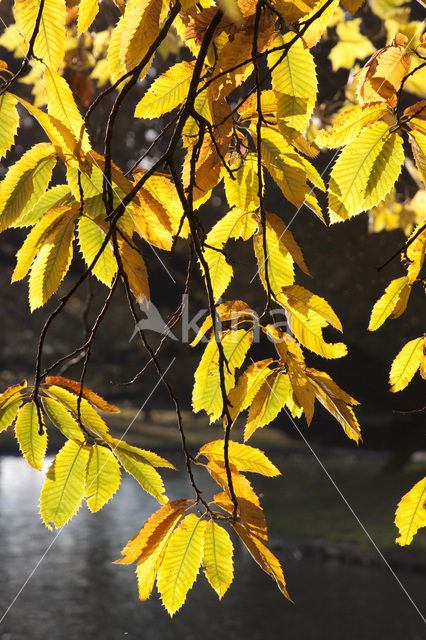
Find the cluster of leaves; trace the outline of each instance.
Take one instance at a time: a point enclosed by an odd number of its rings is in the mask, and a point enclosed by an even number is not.
[[[121,466],[163,505],[124,548],[121,563],[136,562],[141,599],[149,597],[155,580],[166,608],[172,615],[183,603],[202,563],[209,582],[221,598],[232,581],[232,544],[223,523],[233,528],[255,559],[288,597],[280,563],[267,547],[267,527],[260,501],[243,472],[255,471],[271,477],[279,473],[262,451],[230,440],[231,428],[242,411],[249,409],[243,440],[271,422],[284,407],[290,419],[304,416],[310,425],[316,399],[340,423],[348,437],[359,443],[361,430],[352,408],[359,403],[337,385],[327,373],[306,365],[304,348],[326,359],[342,358],[348,352],[344,342],[326,342],[323,333],[329,326],[341,333],[342,324],[327,301],[295,282],[295,267],[310,276],[300,245],[280,216],[265,209],[265,182],[271,179],[296,213],[305,205],[325,224],[339,223],[367,210],[387,206],[404,162],[420,184],[426,183],[426,99],[401,110],[401,96],[404,89],[422,94],[414,80],[424,76],[426,44],[422,26],[413,26],[407,15],[387,13],[388,45],[377,51],[360,30],[361,20],[349,18],[363,3],[358,0],[310,0],[201,0],[116,2],[121,15],[113,29],[87,33],[99,9],[97,1],[14,0],[15,23],[1,36],[0,43],[24,61],[0,89],[0,152],[2,156],[14,145],[23,109],[43,127],[48,140],[32,146],[12,165],[0,185],[0,230],[31,227],[18,253],[12,282],[29,276],[29,303],[32,311],[44,305],[57,291],[73,259],[75,234],[87,269],[61,300],[42,328],[33,387],[15,385],[0,396],[0,428],[13,425],[22,453],[29,463],[40,471],[46,448],[45,414],[68,440],[50,466],[41,494],[40,511],[46,526],[63,526],[76,512],[85,496],[90,509],[97,512],[119,488]],[[179,237],[190,246],[186,293],[190,286],[192,263],[196,259],[203,275],[210,314],[192,345],[211,332],[194,379],[193,412],[205,411],[212,421],[223,420],[224,438],[205,444],[195,457],[187,449],[179,402],[141,327],[140,339],[175,404],[182,445],[195,499],[168,502],[156,467],[174,467],[166,459],[113,438],[97,410],[117,410],[83,385],[93,343],[117,285],[123,284],[134,321],[138,320],[135,303],[151,300],[143,245],[172,253]],[[166,151],[142,170],[140,157],[126,174],[112,161],[111,147],[116,119],[129,91],[146,78],[161,47],[170,47],[174,37],[186,54],[151,82],[135,109],[134,118],[169,118],[151,147],[167,139]],[[93,275],[109,288],[104,304],[84,344],[42,370],[43,347],[48,328],[87,277]],[[420,276],[426,244],[424,209],[412,202],[411,234],[401,251],[408,276],[392,281],[373,310],[369,330],[404,312],[412,286],[425,283]],[[313,50],[328,29],[334,29],[339,41],[329,54],[333,69],[352,69],[356,59],[371,59],[351,77],[342,106],[321,129],[316,107],[319,86]],[[257,271],[267,302],[260,319],[244,300],[220,301],[234,276],[229,239],[252,242]],[[397,514],[401,545],[409,543],[417,529],[425,524],[426,478],[404,497]],[[410,341],[392,363],[391,391],[403,389],[419,367],[424,374],[424,337]],[[221,184],[225,192],[228,211],[205,233],[197,211]],[[207,503],[196,483],[192,469],[203,455],[209,461],[204,466],[223,491]],[[244,365],[257,330],[273,340],[278,356]],[[116,92],[102,141],[94,139],[89,119],[101,101]],[[341,149],[326,186],[314,163],[322,148]],[[84,358],[79,382],[48,374],[78,353]],[[282,308],[288,320],[289,333],[263,321],[274,304]],[[20,78],[32,86],[34,101],[24,100],[13,87]],[[51,181],[58,160],[67,179],[61,184]],[[91,102],[93,80],[108,87]],[[386,9],[377,0],[371,4],[378,17]],[[414,162],[406,154],[403,135],[408,137]],[[320,201],[328,191],[328,209],[324,211]],[[88,107],[84,119],[75,100]],[[2,75],[10,73],[2,62]]]

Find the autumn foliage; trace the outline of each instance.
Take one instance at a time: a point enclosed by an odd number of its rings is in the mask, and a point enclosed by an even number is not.
[[[265,191],[271,179],[297,215],[302,206],[326,225],[339,224],[368,210],[373,231],[401,226],[408,238],[394,259],[401,261],[401,276],[391,281],[372,309],[368,330],[377,331],[386,320],[403,315],[412,295],[422,294],[426,230],[426,40],[423,29],[397,1],[370,0],[370,9],[386,28],[387,44],[378,50],[366,33],[360,0],[176,0],[115,0],[115,22],[101,28],[103,7],[97,0],[14,0],[14,21],[1,35],[0,44],[20,61],[15,74],[0,61],[0,153],[3,157],[20,140],[19,123],[25,112],[41,125],[47,139],[25,150],[0,182],[0,231],[21,227],[29,230],[16,256],[12,282],[28,277],[30,311],[40,308],[57,293],[76,251],[87,265],[79,280],[64,288],[41,332],[33,383],[10,386],[0,397],[0,431],[13,425],[22,454],[30,465],[41,472],[50,428],[59,429],[67,441],[49,466],[40,497],[40,514],[47,527],[62,527],[75,515],[84,499],[92,513],[100,510],[117,491],[125,470],[161,505],[123,549],[120,564],[135,563],[140,599],[148,599],[155,584],[170,615],[181,607],[201,567],[220,599],[233,580],[233,544],[229,532],[236,534],[259,565],[289,599],[281,564],[268,547],[267,525],[260,501],[246,474],[274,477],[280,473],[264,453],[246,442],[284,410],[290,420],[304,416],[309,426],[319,402],[355,443],[361,442],[361,429],[354,411],[358,402],[325,372],[309,365],[309,351],[327,360],[346,357],[346,343],[328,338],[329,327],[343,334],[341,322],[326,299],[296,283],[300,272],[311,275],[301,247],[280,214],[265,207]],[[138,322],[137,303],[152,299],[144,253],[147,245],[164,252],[165,261],[180,238],[190,248],[186,294],[190,289],[190,272],[197,263],[203,276],[209,315],[192,344],[206,343],[195,373],[192,400],[193,412],[205,412],[212,423],[219,421],[223,428],[194,455],[188,449],[179,401],[142,328],[137,329],[142,343],[173,401],[193,495],[169,502],[160,469],[174,466],[161,456],[112,437],[104,413],[119,411],[84,384],[92,346],[116,287],[124,287],[134,323]],[[50,326],[85,280],[94,276],[106,286],[105,302],[85,342],[53,364],[44,365],[44,342]],[[111,152],[116,120],[129,92],[149,77],[133,118],[156,119],[157,136],[145,156],[158,145],[166,149],[144,165],[139,157],[126,173],[115,163]],[[234,275],[234,240],[247,242],[265,295],[260,316],[244,300],[222,300]],[[333,33],[334,43],[329,55],[333,72],[350,71],[343,102],[319,109],[316,45]],[[414,335],[390,364],[390,392],[400,392],[418,371],[426,378],[426,338]],[[402,499],[396,514],[400,545],[410,544],[416,531],[426,524],[426,482],[424,478]],[[223,188],[227,205],[208,232],[204,230],[200,208],[217,190]],[[102,142],[93,138],[93,124],[99,104],[111,94],[114,98]],[[202,467],[219,486],[209,499],[199,490],[192,469]],[[58,375],[59,365],[82,353],[81,379],[74,380]],[[271,350],[256,362],[250,354],[256,330],[271,340]],[[269,314],[273,304],[286,312],[288,331],[274,325]],[[175,56],[165,72],[155,75],[155,58],[168,55],[174,42]],[[398,192],[397,180],[404,167],[413,183],[409,197]],[[244,444],[231,439],[232,426],[245,413]],[[331,170],[320,172],[321,150],[336,149]],[[32,86],[32,100],[23,99],[20,82]],[[58,162],[62,169],[63,182],[51,178]],[[77,58],[80,71],[68,75]],[[401,99],[408,94],[410,106],[403,108]],[[181,308],[170,322],[178,322]]]

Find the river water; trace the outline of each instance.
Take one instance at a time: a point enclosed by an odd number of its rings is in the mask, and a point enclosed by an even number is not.
[[[338,564],[315,559],[295,559],[290,552],[278,552],[295,605],[285,600],[271,580],[262,572],[243,549],[236,545],[236,574],[234,582],[221,602],[201,574],[181,611],[171,621],[155,593],[146,603],[138,601],[136,579],[132,566],[112,565],[122,547],[136,532],[155,508],[156,502],[141,491],[133,478],[125,478],[117,496],[98,514],[92,516],[84,506],[68,526],[57,532],[49,532],[39,519],[37,503],[43,477],[19,458],[4,457],[0,459],[0,617],[7,612],[0,625],[0,640],[217,640],[268,640],[272,639],[299,640],[425,640],[426,627],[399,585],[386,569]],[[397,574],[418,606],[426,610],[425,575],[401,571]],[[185,477],[176,474],[166,482],[170,499],[191,495]]]

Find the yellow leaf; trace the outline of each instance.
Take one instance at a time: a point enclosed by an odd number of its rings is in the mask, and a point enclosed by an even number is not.
[[[273,372],[265,381],[256,394],[250,407],[244,434],[244,439],[246,442],[256,429],[261,428],[270,423],[285,406],[291,390],[289,379],[287,375],[281,372]]]
[[[381,297],[375,304],[372,311],[368,331],[376,331],[394,311],[401,297],[408,288],[409,279],[405,275],[404,277],[392,280]]]
[[[232,180],[228,172],[224,172],[224,182],[225,192],[229,207],[237,209],[244,213],[254,212],[258,205],[259,200],[258,193],[257,156],[251,152],[246,157],[243,163],[237,170],[233,171],[233,175],[234,179]],[[244,220],[244,225],[243,229],[239,235],[245,240],[249,238],[254,232],[256,228],[251,216],[246,216]],[[239,237],[231,235],[230,237]]]
[[[66,11],[65,0],[45,0],[40,25],[35,42],[33,51],[36,58],[41,59],[49,68],[57,70],[64,60],[66,35],[65,31]],[[39,0],[16,0],[14,4],[14,12],[17,25],[20,31],[24,36],[27,43],[28,44],[33,33],[38,12],[39,6]]]
[[[329,324],[338,330],[343,331],[342,326],[340,321],[335,313],[327,301],[298,285],[291,285],[282,288],[282,292],[285,296],[286,300],[285,305],[288,305],[298,311],[305,316],[309,316],[309,313],[319,315]],[[280,300],[283,296],[276,296]]]
[[[236,328],[240,324],[245,321],[252,321],[257,319],[257,315],[243,300],[232,300],[221,304],[216,307],[216,328],[220,330],[225,322],[230,322],[232,328]],[[194,340],[192,341],[190,346],[196,346],[209,330],[212,328],[213,324],[212,318],[210,314],[208,314]]]
[[[253,237],[254,249],[257,261],[260,279],[265,289],[267,289],[267,283],[265,273],[266,267],[270,286],[273,292],[276,296],[283,286],[292,284],[294,280],[294,275],[293,258],[289,250],[285,241],[290,237],[290,231],[288,231],[282,220],[273,214],[268,213],[266,220],[266,256],[264,250],[264,245],[262,229],[260,227],[258,233]]]
[[[419,528],[426,526],[426,476],[411,488],[408,493],[404,495],[399,504],[396,512],[395,523],[399,530],[400,534],[396,541],[399,545],[403,546],[411,544],[414,536],[417,532]]]
[[[415,374],[421,363],[423,356],[423,338],[417,338],[405,344],[392,363],[389,380],[391,386],[390,391],[395,393],[405,388],[409,383]]]
[[[341,425],[349,438],[354,440],[358,443],[361,438],[361,434],[360,427],[352,408],[350,404],[359,404],[335,384],[327,374],[311,369],[306,369],[306,373],[309,377],[309,380],[317,398],[322,405],[331,413]]]
[[[347,11],[352,15],[361,7],[364,2],[364,0],[342,0],[342,4]]]
[[[260,539],[255,536],[250,534],[245,527],[238,523],[232,523],[233,527],[254,559],[264,571],[274,579],[278,587],[285,597],[291,600],[286,588],[286,583],[283,574],[281,566],[278,559],[274,555]]]
[[[371,42],[367,37],[360,33],[361,18],[360,18],[339,23],[336,27],[336,32],[339,39],[338,44],[334,46],[329,55],[332,64],[333,72],[341,68],[350,69],[354,66],[355,60],[363,60],[375,52],[375,48]]]
[[[318,0],[273,0],[272,4],[283,18],[288,26],[296,22],[301,18],[306,16],[316,4]]]
[[[286,199],[297,207],[301,206],[304,200],[307,189],[306,180],[306,172],[303,162],[297,153],[279,132],[269,127],[262,127],[262,161]]]
[[[72,131],[62,122],[56,118],[24,100],[18,96],[15,97],[40,124],[44,129],[54,147],[57,154],[67,165],[75,166],[83,171],[87,169],[87,160],[81,149],[81,141],[77,139]]]
[[[369,209],[380,203],[391,191],[400,173],[404,159],[403,139],[397,133],[392,133],[387,138],[383,147],[377,156],[373,164],[365,192],[364,200],[362,204],[362,209]]]
[[[130,457],[137,461],[149,464],[155,467],[161,467],[175,469],[174,465],[166,459],[151,451],[140,448],[129,444],[123,440],[113,438],[109,438],[108,442],[114,450],[125,453]]]
[[[100,249],[105,238],[105,233],[98,225],[87,217],[83,216],[78,223],[78,237],[80,250],[87,265],[91,265],[95,257]],[[101,254],[92,270],[93,274],[108,287],[110,287],[115,274],[117,270],[117,265],[110,242],[108,243]]]
[[[133,247],[129,240],[120,236],[118,239],[119,250],[123,268],[127,278],[129,287],[137,302],[141,302],[144,300],[150,300],[150,294],[148,280],[148,275],[143,257],[139,251]]]
[[[119,488],[121,477],[120,466],[113,454],[108,448],[94,444],[90,450],[90,457],[87,469],[85,495],[87,500],[87,504],[91,512],[97,512],[105,505]]]
[[[367,105],[363,107],[356,105],[346,109],[336,117],[330,130],[322,129],[318,134],[315,139],[316,144],[321,147],[336,148],[347,144],[356,139],[365,126],[372,124],[389,112],[389,107],[385,104],[379,102]]]
[[[417,225],[407,242],[410,242],[402,259],[406,257],[407,262],[408,260],[407,272],[410,284],[414,282],[419,274],[423,265],[426,248],[426,227],[424,221],[421,225]],[[423,224],[423,229],[419,234],[419,232]],[[415,239],[411,241],[411,240],[416,235]]]
[[[27,236],[22,246],[17,253],[17,263],[12,276],[12,282],[18,281],[26,276],[34,260],[42,247],[49,239],[54,237],[55,231],[62,226],[69,217],[75,214],[76,207],[76,203],[72,206],[62,206],[56,207],[49,211],[35,224],[33,228]]]
[[[234,209],[226,214],[222,219],[217,222],[207,235],[206,240],[207,247],[204,248],[204,256],[208,265],[215,301],[223,294],[232,279],[233,269],[228,263],[222,251],[227,241],[231,238],[243,237],[243,239],[248,239],[256,230],[256,224],[252,218],[251,214],[238,209]]]
[[[214,334],[207,345],[194,376],[195,381],[192,396],[192,404],[194,412],[205,410],[212,422],[222,415],[223,403],[219,367],[219,352]],[[220,338],[227,363],[224,367],[225,388],[228,392],[233,385],[235,369],[241,366],[250,347],[253,339],[253,332],[242,329],[236,331],[230,330],[222,333]]]
[[[329,210],[331,223],[338,222],[360,213],[363,209],[363,204],[371,172],[376,159],[386,143],[386,136],[390,127],[384,122],[377,122],[371,126],[363,129],[357,138],[344,148],[334,166],[330,176],[329,191]]]
[[[194,62],[188,62],[184,61],[176,64],[155,79],[136,106],[135,113],[135,117],[148,119],[157,118],[166,113],[170,112],[182,103],[187,95],[194,68]]]
[[[164,493],[164,485],[161,476],[152,465],[141,461],[135,458],[132,454],[127,452],[123,448],[116,447],[114,453],[125,470],[137,480],[144,490],[158,500],[161,504],[165,504],[168,500],[167,496]]]
[[[258,497],[247,478],[237,471],[236,467],[231,464],[230,467],[234,492],[237,499],[237,513],[249,531],[266,541],[268,537],[265,517]],[[222,488],[224,492],[214,496],[214,500],[217,505],[229,513],[233,513],[234,507],[229,488],[227,471],[223,462],[210,460],[207,466],[209,472],[213,478]]]
[[[124,557],[114,562],[117,564],[130,564],[139,558],[144,559],[148,558],[157,548],[167,535],[171,532],[186,510],[191,502],[190,500],[176,500],[167,503],[154,512],[135,536],[129,540],[121,552]]]
[[[239,413],[248,407],[266,379],[273,370],[270,366],[273,362],[272,358],[256,362],[246,368],[239,378],[234,388],[229,392],[228,397],[230,404],[229,411],[232,419],[235,420]]]
[[[317,93],[317,79],[314,59],[310,51],[304,47],[302,40],[296,40],[282,60],[283,51],[272,52],[268,57],[268,64],[271,69],[278,62],[272,73],[272,85],[278,97],[277,108],[277,118],[282,120],[289,126],[302,133],[307,127],[315,105]],[[277,35],[272,46],[280,46],[294,39],[294,33],[288,33],[283,36]]]
[[[326,343],[322,335],[322,330],[328,323],[322,316],[309,310],[307,315],[289,307],[287,310],[287,316],[289,325],[292,332],[299,342],[301,342],[306,348],[323,357],[330,359],[339,358],[346,355],[347,349],[345,343]]]
[[[0,396],[0,410],[4,407],[6,403],[12,400],[15,401],[20,397],[19,392],[27,388],[27,381],[25,380],[17,385],[13,385],[7,388]]]
[[[29,402],[20,409],[15,426],[15,433],[22,453],[29,464],[37,470],[42,470],[43,462],[47,446],[47,432],[42,422],[43,434],[39,434],[39,422],[37,408],[34,402]]]
[[[16,398],[11,398],[3,404],[0,408],[0,433],[8,428],[12,424],[15,419],[20,408],[22,403],[22,398],[14,399]]]
[[[71,131],[78,143],[78,148],[85,153],[90,152],[91,147],[84,121],[77,107],[71,90],[66,80],[55,71],[51,69],[47,68],[44,74],[43,80],[46,93],[48,112],[51,116],[62,123]]]
[[[98,0],[80,0],[78,14],[78,35],[81,35],[84,31],[90,27],[97,14],[98,14],[99,8]]]
[[[157,584],[163,603],[171,616],[184,604],[188,590],[192,587],[196,578],[203,556],[205,530],[207,523],[194,514],[187,515],[172,535],[157,575]]]
[[[55,426],[69,439],[84,442],[84,436],[78,424],[67,409],[58,401],[44,396],[43,401],[43,405],[45,412]]]
[[[233,551],[233,546],[231,540],[227,531],[212,520],[207,523],[205,531],[203,559],[202,560],[205,570],[205,574],[211,586],[217,593],[220,599],[223,597],[233,580],[233,563],[232,559]]]
[[[43,305],[57,290],[70,265],[73,254],[74,224],[79,212],[78,203],[74,204],[62,217],[57,220],[57,224],[51,226],[43,240],[43,244],[40,249],[32,264],[29,281],[29,300],[31,311]]]
[[[40,198],[37,203],[15,222],[12,226],[15,227],[23,227],[32,226],[38,223],[51,210],[67,205],[71,205],[74,200],[72,196],[71,192],[66,184],[60,184],[47,189]]]
[[[52,525],[58,528],[67,523],[77,512],[84,496],[86,477],[86,471],[90,454],[90,448],[86,445],[69,440],[56,456],[49,468],[40,496],[40,510],[41,516],[47,528],[52,529]]]
[[[234,465],[239,471],[249,471],[258,473],[270,477],[280,475],[279,471],[266,456],[261,450],[247,445],[232,441],[229,441],[228,454],[230,463]],[[198,452],[197,457],[201,455],[205,456],[210,460],[215,460],[224,461],[224,440],[217,440],[203,445]]]
[[[339,0],[333,0],[322,13],[319,18],[313,20],[312,24],[307,28],[302,37],[306,47],[311,48],[318,43],[327,27],[331,21],[335,12],[339,5]],[[325,5],[326,0],[321,0],[316,3],[310,13],[305,16],[305,20],[308,21]]]
[[[43,194],[47,187],[50,180],[53,168],[56,162],[55,151],[52,145],[47,143],[40,143],[28,150],[16,163],[12,165],[5,177],[0,184],[0,233],[13,224],[33,207]]]
[[[0,132],[0,159],[4,157],[7,151],[11,148],[14,143],[15,138],[19,125],[19,115],[16,109],[17,100],[12,94],[5,92],[0,97],[0,117],[2,125]]]
[[[81,393],[82,397],[89,401],[92,404],[102,411],[116,413],[120,411],[116,406],[109,403],[100,396],[85,386],[81,386],[80,382],[59,376],[48,376],[46,379],[46,384],[57,386],[72,392],[78,395]]]
[[[127,71],[137,66],[146,54],[149,48],[157,36],[159,31],[159,21],[161,8],[162,4],[161,0],[130,0],[126,5],[125,12],[123,16],[124,24],[122,31],[120,53],[121,60]]]
[[[96,435],[107,441],[110,439],[107,426],[99,414],[95,410],[88,401],[83,398],[81,398],[80,413],[81,421],[86,428]],[[46,388],[46,392],[58,400],[66,407],[71,410],[73,414],[77,417],[78,413],[78,395],[74,394],[67,390],[57,386],[53,385]]]

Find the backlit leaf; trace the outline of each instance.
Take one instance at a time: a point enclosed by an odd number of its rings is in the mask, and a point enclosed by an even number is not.
[[[391,367],[389,380],[391,385],[390,390],[392,392],[400,391],[406,387],[413,377],[420,365],[423,357],[423,337],[408,341],[394,359]]]
[[[203,556],[205,530],[208,523],[194,514],[186,516],[172,536],[167,548],[158,573],[157,584],[163,603],[171,616],[184,604],[188,591],[192,586],[196,578]]]
[[[43,400],[43,405],[45,412],[56,427],[69,439],[84,442],[84,436],[77,422],[66,408],[58,401],[52,398],[44,397]]]
[[[90,448],[90,458],[88,463],[87,470],[85,494],[90,511],[95,512],[99,511],[111,498],[118,489],[120,484],[121,477],[120,466],[110,449],[96,444]]]
[[[246,442],[256,429],[263,427],[271,422],[284,407],[291,391],[290,382],[288,376],[281,372],[275,372],[268,377],[256,394],[250,407],[244,434],[244,439]]]
[[[81,393],[84,398],[99,409],[103,411],[116,413],[120,411],[116,406],[109,403],[100,396],[87,387],[81,386],[80,382],[59,376],[48,376],[46,379],[46,384],[53,385],[69,390],[78,395]]]
[[[47,446],[47,434],[43,423],[43,433],[39,434],[39,422],[37,408],[34,402],[29,402],[20,409],[15,426],[15,432],[21,451],[28,463],[36,469],[41,471]]]
[[[194,68],[194,63],[183,61],[174,65],[161,75],[153,82],[137,105],[135,111],[135,117],[148,118],[156,118],[171,111],[181,104],[187,95]]]
[[[205,574],[211,586],[217,593],[220,599],[225,594],[233,579],[233,560],[232,562],[233,546],[230,537],[226,530],[211,519],[207,524],[205,529],[204,548],[202,561],[205,570]]]
[[[66,11],[65,0],[45,0],[40,25],[34,46],[34,55],[52,69],[57,70],[63,61],[65,50],[65,42],[66,38],[65,29]],[[16,0],[14,4],[14,12],[17,25],[20,31],[24,36],[28,45],[34,29],[39,7],[39,0]]]
[[[408,493],[404,495],[399,504],[396,512],[395,523],[399,529],[400,535],[396,540],[399,545],[403,546],[411,544],[414,536],[417,532],[419,528],[426,526],[426,476],[411,488]]]
[[[86,471],[90,454],[90,447],[80,443],[69,440],[56,456],[49,468],[40,496],[40,510],[41,516],[47,528],[52,529],[52,525],[58,529],[69,521],[79,509],[84,495],[86,480]]]
[[[261,450],[247,445],[232,441],[228,442],[229,447],[228,450],[229,462],[235,466],[240,471],[249,471],[259,473],[266,476],[273,477],[281,474],[279,471],[266,456]],[[203,445],[198,452],[197,457],[201,455],[213,460],[224,461],[224,440],[217,440]]]
[[[5,92],[0,97],[0,117],[2,125],[0,132],[0,159],[4,157],[6,153],[13,145],[19,124],[19,116],[16,107],[17,100],[12,94]]]
[[[372,311],[368,330],[371,331],[377,330],[393,312],[396,307],[401,296],[408,287],[409,278],[405,276],[391,281],[384,293],[375,304]]]

